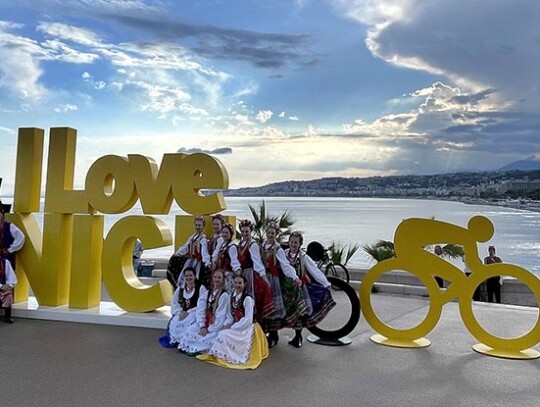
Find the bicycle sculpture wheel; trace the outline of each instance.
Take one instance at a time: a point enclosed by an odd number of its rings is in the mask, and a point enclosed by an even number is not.
[[[540,342],[540,315],[531,330],[522,336],[511,338],[497,337],[483,328],[475,318],[472,308],[472,298],[475,290],[486,278],[502,275],[513,277],[525,283],[534,295],[540,305],[540,279],[526,270],[512,264],[500,264],[484,265],[478,257],[477,242],[487,242],[494,234],[493,224],[486,217],[476,216],[470,219],[466,228],[430,219],[407,219],[400,224],[396,230],[394,241],[396,253],[396,257],[379,263],[369,270],[360,286],[360,299],[364,315],[368,323],[378,334],[371,337],[371,341],[388,346],[415,348],[429,346],[431,342],[425,337],[436,325],[440,318],[443,306],[455,298],[459,299],[459,310],[465,326],[480,343],[473,346],[474,351],[491,356],[513,359],[532,359],[540,357],[540,352],[531,348]],[[429,299],[428,313],[417,326],[407,329],[396,329],[384,323],[374,312],[371,302],[371,291],[379,276],[393,270],[409,272],[420,280],[426,287]],[[467,263],[472,275],[467,278],[463,272],[450,263],[424,250],[425,245],[446,242],[463,245]],[[434,280],[436,275],[451,283],[446,289],[441,291]]]
[[[359,321],[361,312],[360,305],[360,301],[356,292],[352,287],[341,279],[328,276],[328,281],[334,286],[339,287],[340,291],[345,294],[350,302],[351,308],[351,313],[346,323],[338,329],[332,330],[326,330],[316,326],[307,329],[314,335],[310,335],[307,339],[311,342],[328,346],[341,346],[350,344],[352,340],[346,336],[351,333],[357,325]]]

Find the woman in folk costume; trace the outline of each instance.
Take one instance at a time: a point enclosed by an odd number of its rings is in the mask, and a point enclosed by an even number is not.
[[[225,278],[223,270],[214,270],[212,277],[212,289],[206,292],[201,296],[202,300],[198,304],[196,314],[196,323],[188,327],[184,333],[181,333],[178,339],[178,348],[192,356],[198,353],[207,352],[212,346],[219,332],[223,327],[232,323],[232,318],[230,314],[230,297],[224,288],[224,282]]]
[[[160,342],[163,346],[168,348],[177,346],[181,335],[184,332],[191,326],[197,323],[197,310],[204,311],[204,299],[207,295],[207,290],[195,279],[195,270],[192,268],[186,268],[184,271],[184,282],[183,286],[177,288],[174,293],[171,302],[171,312],[172,316],[169,322],[166,335],[160,338]],[[202,319],[200,315],[198,319]]]
[[[11,316],[12,311],[13,295],[13,289],[17,283],[17,279],[11,264],[10,261],[4,258],[0,257],[0,307],[4,309],[4,322],[9,323],[13,323],[13,320]]]
[[[246,279],[247,283],[247,292],[255,301],[255,320],[260,323],[263,319],[271,314],[275,311],[275,306],[273,300],[269,281],[266,275],[266,271],[261,259],[260,250],[260,246],[252,239],[252,233],[254,226],[252,222],[246,219],[241,221],[239,226],[241,234],[241,239],[238,245],[238,259],[241,265],[242,273]]]
[[[289,238],[289,247],[285,252],[287,260],[296,271],[296,273],[302,282],[302,289],[308,308],[304,314],[290,327],[295,329],[295,337],[287,343],[297,348],[301,348],[303,342],[302,329],[304,327],[308,328],[316,325],[324,319],[328,313],[336,304],[332,297],[330,290],[330,284],[322,272],[308,255],[301,251],[301,247],[303,243],[303,237],[301,233],[297,232],[293,232]]]
[[[231,309],[232,323],[230,327],[226,327],[219,332],[215,341],[208,354],[197,356],[198,359],[203,360],[225,367],[235,369],[256,369],[268,355],[268,344],[264,332],[258,323],[253,321],[254,311],[254,299],[247,293],[246,286],[246,278],[242,275],[238,275],[234,277],[234,291],[231,297]]]
[[[273,347],[279,342],[278,330],[286,326],[294,326],[300,316],[304,314],[307,308],[301,288],[301,282],[294,269],[287,260],[284,251],[276,240],[279,230],[278,226],[274,223],[270,223],[266,229],[266,239],[263,243],[261,248],[262,260],[265,266],[268,280],[269,280],[276,310],[264,320],[265,329],[269,332],[268,337],[269,348]]]
[[[222,241],[221,245],[218,249],[216,260],[213,267],[215,269],[223,270],[225,273],[225,288],[228,293],[232,293],[234,289],[234,276],[241,273],[241,267],[238,258],[237,246],[232,241],[234,234],[234,229],[232,225],[227,223],[223,225],[222,232]]]
[[[203,283],[206,279],[206,271],[211,265],[211,259],[208,253],[208,241],[203,231],[205,224],[205,219],[201,215],[194,218],[194,232],[188,239],[185,244],[178,249],[175,255],[180,256],[187,257],[187,259],[180,274],[178,281],[178,285],[182,286],[184,277],[183,276],[184,270],[189,267],[195,270],[197,279]]]

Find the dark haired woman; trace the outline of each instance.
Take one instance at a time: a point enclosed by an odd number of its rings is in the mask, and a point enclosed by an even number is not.
[[[276,239],[279,232],[278,226],[274,223],[270,223],[266,229],[266,239],[263,243],[261,249],[262,258],[270,284],[275,308],[275,312],[268,316],[264,321],[265,328],[268,332],[268,342],[270,348],[274,347],[279,341],[278,330],[286,326],[294,326],[297,322],[298,318],[306,312],[307,306],[301,288],[301,281],[297,275],[295,270],[288,261],[283,250]]]
[[[179,287],[175,290],[171,304],[171,312],[172,316],[168,326],[168,335],[160,340],[163,346],[168,347],[177,346],[181,335],[191,326],[197,323],[197,309],[201,310],[205,308],[202,303],[207,296],[207,290],[195,279],[195,270],[192,268],[186,268],[184,271],[184,282],[183,286]],[[167,339],[169,343],[165,343]]]
[[[275,310],[272,294],[269,281],[266,275],[266,270],[261,259],[260,248],[256,241],[253,240],[252,233],[254,226],[252,222],[246,219],[241,221],[239,225],[241,235],[241,239],[238,245],[238,259],[241,265],[242,273],[246,279],[247,283],[247,292],[255,301],[255,320],[260,323],[266,317],[272,314]]]
[[[223,327],[231,324],[230,309],[230,296],[224,289],[224,272],[221,270],[214,270],[212,277],[212,289],[202,296],[203,300],[198,303],[196,314],[197,314],[196,323],[190,326],[178,339],[178,347],[181,351],[185,351],[190,355],[208,351],[212,346],[219,332]]]
[[[234,276],[234,291],[231,297],[231,312],[232,322],[231,326],[220,331],[213,345],[207,354],[198,356],[198,359],[204,360],[224,367],[236,369],[254,369],[258,367],[264,359],[268,357],[268,344],[263,331],[259,324],[253,322],[254,308],[254,301],[248,294],[246,288],[246,281],[245,277],[241,275]]]
[[[303,342],[302,331],[303,327],[309,328],[314,326],[323,320],[328,313],[336,304],[331,295],[330,288],[330,284],[326,277],[309,256],[302,252],[301,247],[303,243],[303,237],[301,233],[297,232],[293,232],[289,238],[289,248],[284,251],[288,261],[295,270],[297,275],[303,283],[302,288],[308,307],[306,311],[294,324],[289,326],[295,330],[295,337],[288,343],[297,348],[301,347]]]
[[[222,243],[218,249],[218,253],[214,265],[214,269],[224,270],[225,274],[225,289],[228,293],[232,293],[234,289],[234,276],[241,273],[241,266],[238,260],[237,246],[232,241],[234,234],[234,229],[232,225],[227,223],[223,225],[222,232]]]

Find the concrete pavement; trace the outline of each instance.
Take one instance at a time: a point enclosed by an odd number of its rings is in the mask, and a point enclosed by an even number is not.
[[[269,358],[256,371],[232,371],[208,364],[169,349],[162,349],[157,342],[162,330],[73,323],[17,319],[14,325],[0,324],[0,357],[3,362],[0,375],[0,399],[5,406],[244,406],[506,406],[540,405],[540,360],[524,361],[505,360],[480,355],[470,348],[476,342],[463,325],[456,302],[445,306],[440,322],[428,337],[433,342],[430,347],[422,349],[396,349],[372,343],[368,338],[374,333],[363,318],[351,336],[353,344],[343,347],[327,347],[305,342],[300,350],[286,344],[293,331],[283,330],[278,346],[272,350]],[[482,303],[475,305],[475,315],[491,331],[502,336],[518,336],[531,328],[538,317],[538,309]],[[419,322],[426,313],[428,303],[425,298],[378,295],[373,296],[374,309],[383,320],[405,328]],[[346,306],[340,306],[326,323],[327,327],[345,318]]]

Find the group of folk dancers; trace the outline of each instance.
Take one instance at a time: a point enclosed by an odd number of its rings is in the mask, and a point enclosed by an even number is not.
[[[312,260],[301,249],[304,237],[298,232],[293,232],[289,238],[289,249],[283,250],[277,239],[279,232],[278,226],[272,222],[265,228],[266,238],[260,246],[252,237],[254,226],[250,220],[242,220],[239,225],[241,240],[234,242],[234,226],[226,223],[221,215],[215,215],[212,219],[213,235],[209,240],[204,234],[205,219],[197,216],[194,221],[194,232],[172,257],[169,263],[169,279],[175,288],[171,306],[171,316],[166,335],[159,340],[164,347],[177,347],[180,351],[203,360],[229,368],[244,369],[255,369],[268,355],[268,349],[276,346],[279,341],[278,331],[285,327],[295,329],[295,336],[287,343],[299,349],[303,342],[302,329],[318,325],[335,305],[330,292],[330,283]],[[173,270],[181,265],[182,269],[179,273]]]

